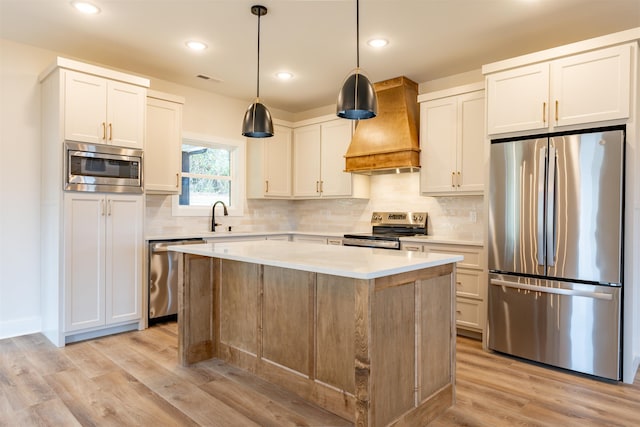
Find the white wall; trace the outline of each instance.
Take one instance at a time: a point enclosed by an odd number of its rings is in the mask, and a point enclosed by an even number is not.
[[[54,59],[54,53],[0,40],[0,338],[18,334],[29,333],[40,330],[40,228],[39,223],[40,173],[40,91],[37,75]]]

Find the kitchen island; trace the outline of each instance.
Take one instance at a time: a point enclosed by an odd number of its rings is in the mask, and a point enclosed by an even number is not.
[[[182,253],[178,296],[179,360],[184,366],[215,357],[240,367],[296,393],[306,399],[361,426],[406,425],[424,425],[453,404],[455,377],[455,262],[462,260],[460,256],[274,241],[259,241],[178,246],[168,248]]]

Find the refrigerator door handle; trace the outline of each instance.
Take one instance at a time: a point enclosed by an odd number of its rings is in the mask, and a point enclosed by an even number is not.
[[[539,152],[538,165],[537,199],[538,210],[537,215],[537,261],[538,265],[544,265],[544,203],[545,181],[545,160],[547,152],[547,148],[541,148]]]
[[[541,286],[524,284],[495,279],[490,279],[490,285],[502,286],[522,290],[552,294],[587,297],[595,299],[611,301],[614,295],[601,292],[593,292],[578,290],[574,290],[559,288],[553,288]]]
[[[557,160],[556,155],[557,151],[556,148],[550,147],[548,158],[549,169],[547,185],[546,238],[546,256],[547,266],[555,266],[556,250],[555,240],[556,228],[556,220],[555,205],[556,201],[555,197],[556,179],[556,168]]]

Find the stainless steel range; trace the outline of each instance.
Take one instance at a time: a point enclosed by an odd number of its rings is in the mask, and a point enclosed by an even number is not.
[[[389,249],[399,250],[401,247],[400,237],[405,237],[417,235],[426,235],[427,231],[427,212],[373,212],[371,217],[372,233],[345,234],[343,238],[343,246],[354,246]]]

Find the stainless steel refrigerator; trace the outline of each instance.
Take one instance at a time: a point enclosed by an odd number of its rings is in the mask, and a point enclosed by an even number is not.
[[[527,139],[495,140],[491,142],[488,257],[489,275],[488,304],[488,346],[493,350],[551,365],[619,381],[621,370],[621,305],[623,285],[623,229],[624,153],[625,136],[623,128],[607,128],[566,135],[561,134]]]

